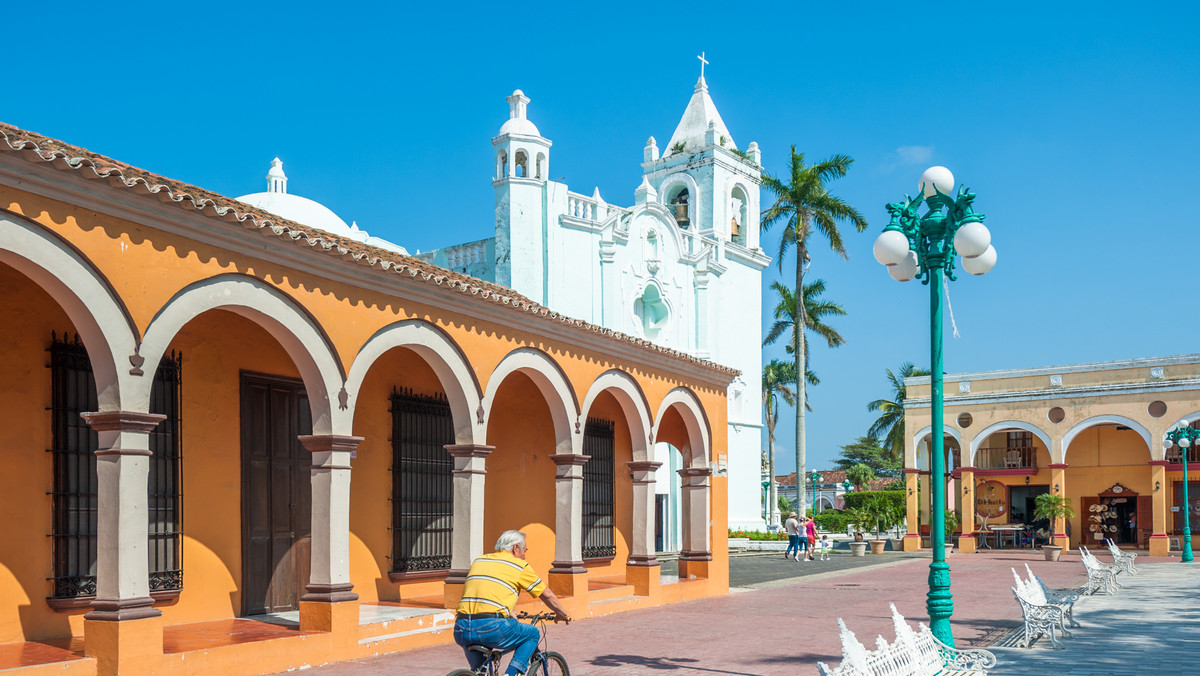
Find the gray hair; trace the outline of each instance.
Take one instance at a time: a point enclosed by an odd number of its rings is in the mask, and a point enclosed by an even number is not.
[[[495,551],[507,551],[511,552],[514,546],[519,545],[525,548],[526,538],[525,534],[517,530],[508,530],[500,535],[495,545]]]

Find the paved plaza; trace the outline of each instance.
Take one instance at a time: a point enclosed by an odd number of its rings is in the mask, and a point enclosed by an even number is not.
[[[829,562],[795,563],[777,556],[744,556],[732,558],[731,595],[581,621],[549,628],[551,647],[567,656],[574,675],[703,674],[745,676],[816,673],[817,660],[834,665],[842,659],[836,620],[840,616],[865,644],[872,645],[877,634],[893,638],[888,609],[889,600],[914,624],[925,617],[928,555],[889,554],[855,559],[841,554]],[[1009,648],[1020,624],[1020,610],[1012,595],[1010,566],[1023,572],[1026,563],[1052,587],[1079,586],[1086,578],[1076,554],[1067,552],[1059,563],[1045,562],[1039,552],[1009,551],[950,556],[955,608],[953,627],[958,647],[992,647],[1000,662],[995,674],[1075,674],[1154,673],[1158,675],[1195,673],[1194,663],[1200,658],[1200,612],[1194,606],[1197,567],[1180,565],[1177,559],[1139,557],[1140,576],[1122,576],[1123,589],[1112,597],[1086,597],[1077,604],[1076,616],[1082,625],[1058,652],[1041,639],[1030,649]],[[313,669],[318,674],[445,674],[463,662],[460,650],[454,645],[445,645]]]

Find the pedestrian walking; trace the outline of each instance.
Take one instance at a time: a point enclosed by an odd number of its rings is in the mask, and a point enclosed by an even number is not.
[[[796,512],[792,512],[784,523],[789,542],[787,550],[785,552],[785,559],[793,558],[798,561],[799,559],[801,532]]]
[[[831,544],[827,534],[822,534],[819,544],[820,546],[820,560],[825,561],[830,560]]]
[[[815,522],[812,516],[807,516],[805,526],[805,536],[807,547],[807,560],[811,561],[815,560],[816,532]]]

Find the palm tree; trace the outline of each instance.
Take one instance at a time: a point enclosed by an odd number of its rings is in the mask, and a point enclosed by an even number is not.
[[[871,401],[867,406],[868,411],[878,411],[882,414],[876,419],[867,432],[868,436],[876,440],[883,438],[882,446],[887,450],[892,460],[900,460],[903,456],[905,441],[905,434],[903,421],[904,413],[903,402],[907,395],[904,380],[909,377],[929,375],[929,371],[915,367],[911,362],[904,362],[895,374],[888,368],[886,372],[892,391],[892,400],[882,399]]]
[[[845,316],[846,312],[842,305],[820,298],[825,291],[825,281],[819,279],[805,285],[803,294],[805,314],[803,323],[807,330],[825,339],[829,347],[838,347],[845,344],[845,339],[838,331],[825,323],[825,318],[831,316]],[[762,344],[767,345],[775,342],[786,333],[791,339],[785,346],[785,350],[791,355],[796,340],[795,334],[800,324],[797,320],[796,311],[796,295],[792,289],[777,281],[772,283],[771,288],[776,291],[779,300],[774,310],[775,321]],[[806,365],[805,378],[808,384],[814,386],[819,385],[820,381],[816,374],[808,366],[810,362],[807,352],[803,357]],[[807,411],[813,410],[806,399]],[[805,340],[805,350],[808,351],[808,344]]]
[[[790,386],[796,384],[796,374],[793,364],[774,359],[763,367],[762,380],[762,392],[763,406],[768,433],[768,456],[769,488],[767,502],[769,508],[768,525],[777,525],[775,508],[777,504],[775,481],[775,453],[774,448],[775,436],[774,432],[779,413],[778,408],[780,398],[789,405],[795,405],[795,393]]]
[[[811,166],[806,165],[804,154],[796,152],[794,144],[791,150],[788,182],[764,172],[761,185],[775,196],[775,201],[762,215],[761,228],[764,233],[777,223],[784,223],[777,257],[781,272],[784,259],[790,249],[795,248],[795,279],[794,292],[802,297],[798,307],[806,307],[803,301],[804,290],[803,275],[809,256],[809,237],[815,227],[828,241],[831,249],[844,259],[848,258],[837,223],[849,221],[859,233],[867,228],[867,222],[859,212],[841,199],[829,193],[825,184],[845,175],[854,159],[844,155],[835,155]],[[806,472],[805,421],[806,406],[805,385],[801,381],[798,386],[795,434],[796,469],[799,477]],[[793,331],[793,353],[797,374],[807,374],[806,363],[807,352],[804,331]],[[798,505],[805,505],[804,484],[798,480]]]

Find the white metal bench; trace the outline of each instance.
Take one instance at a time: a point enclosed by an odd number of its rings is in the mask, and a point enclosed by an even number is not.
[[[1073,605],[1084,594],[1085,588],[1054,588],[1047,585],[1033,573],[1028,564],[1025,564],[1027,575],[1026,584],[1030,587],[1037,587],[1047,604],[1065,607],[1068,624],[1073,627],[1082,626],[1073,618]]]
[[[1109,551],[1113,558],[1113,563],[1123,571],[1133,575],[1138,574],[1134,564],[1134,560],[1138,557],[1136,553],[1121,551],[1112,539],[1106,539],[1106,543]]]
[[[1102,592],[1107,595],[1114,594],[1120,585],[1116,578],[1119,571],[1117,567],[1102,563],[1091,554],[1087,547],[1081,545],[1079,548],[1082,560],[1087,571],[1088,579],[1086,590],[1087,594],[1094,594],[1098,592]]]
[[[1066,626],[1068,615],[1068,607],[1049,603],[1043,593],[1041,585],[1023,580],[1019,577],[1014,568],[1013,573],[1016,585],[1012,590],[1022,609],[1024,637],[1019,643],[1020,647],[1030,648],[1034,639],[1042,635],[1048,635],[1053,648],[1058,649],[1063,648],[1055,633],[1061,632],[1063,636],[1070,637],[1070,633]]]
[[[995,666],[996,658],[990,651],[978,649],[959,650],[942,644],[923,623],[919,623],[919,630],[914,632],[894,606],[890,604],[896,638],[890,645],[881,637],[876,637],[876,650],[868,651],[847,627],[842,619],[838,618],[843,650],[843,660],[837,667],[832,669],[822,662],[818,663],[818,672],[824,676],[933,676],[941,674],[960,676],[986,676],[988,670]]]

